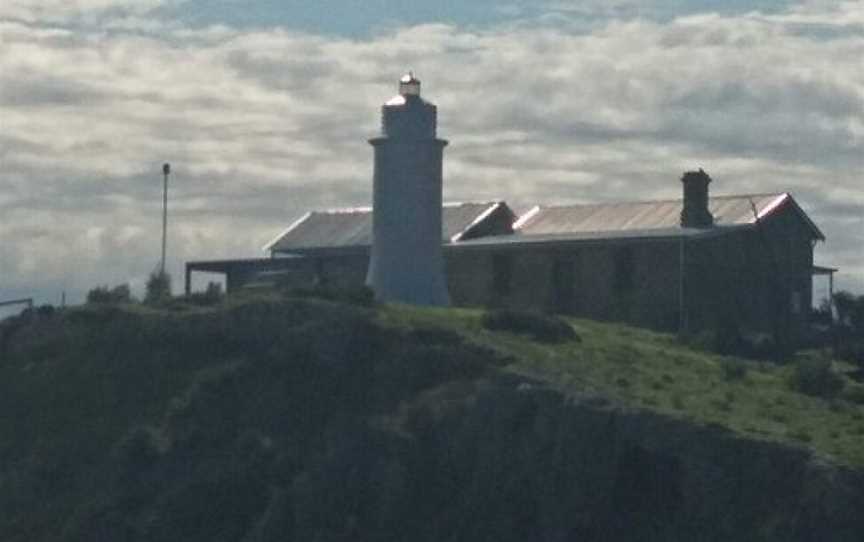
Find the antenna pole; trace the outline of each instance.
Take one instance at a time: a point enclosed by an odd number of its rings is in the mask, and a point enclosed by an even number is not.
[[[163,204],[162,237],[161,254],[160,273],[161,277],[165,275],[166,259],[167,223],[167,201],[168,179],[170,171],[170,163],[165,163],[162,168],[163,174]]]

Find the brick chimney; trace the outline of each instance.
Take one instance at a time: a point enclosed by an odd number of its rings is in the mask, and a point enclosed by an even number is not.
[[[702,228],[713,226],[713,217],[708,208],[709,196],[708,186],[712,179],[701,168],[697,171],[691,171],[685,172],[681,180],[683,185],[683,205],[680,217],[681,227]]]

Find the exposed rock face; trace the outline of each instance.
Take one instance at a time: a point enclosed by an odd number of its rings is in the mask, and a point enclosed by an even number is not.
[[[454,398],[443,412],[418,407],[406,413],[406,435],[401,439],[380,439],[368,450],[369,440],[357,450],[367,482],[360,492],[372,498],[368,517],[355,516],[357,532],[385,532],[414,540],[659,541],[860,541],[864,527],[864,477],[860,472],[824,463],[803,450],[738,438],[722,428],[696,426],[649,413],[623,410],[590,398],[567,399],[554,390],[506,381],[473,385],[468,393],[464,384],[451,390]],[[308,514],[329,518],[340,517],[346,510],[322,511],[318,497]],[[345,487],[337,480],[338,486],[317,489],[321,497]],[[305,533],[310,534],[323,527],[312,522]],[[310,519],[301,505],[298,517]]]

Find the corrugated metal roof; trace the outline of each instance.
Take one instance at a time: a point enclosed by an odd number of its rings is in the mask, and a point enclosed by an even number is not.
[[[680,228],[681,200],[673,200],[534,207],[513,223],[513,235],[493,235],[471,240],[461,240],[465,232],[476,226],[505,203],[501,201],[445,204],[442,219],[442,241],[474,246],[479,245],[611,239],[658,238],[721,234],[734,228],[751,226],[789,204],[806,221],[816,239],[824,239],[823,235],[788,193],[712,196],[709,201],[710,210],[714,217],[714,228]],[[372,215],[370,208],[308,212],[266,246],[264,250],[283,251],[371,246],[372,238]]]
[[[349,209],[314,211],[306,214],[264,247],[265,251],[286,251],[316,248],[330,248],[372,245],[372,215],[370,207]],[[487,202],[447,203],[442,208],[442,240],[446,242],[455,239],[462,233],[482,219],[503,202]]]
[[[514,227],[524,235],[542,235],[575,234],[594,232],[614,232],[650,230],[673,228],[680,229],[681,199],[676,200],[557,206],[539,206],[526,213]],[[754,207],[760,219],[781,205],[790,196],[786,193],[753,195],[719,196],[710,198],[709,207],[717,226],[725,226],[751,224],[755,222]]]
[[[702,238],[720,235],[742,228],[748,225],[729,225],[710,228],[688,228],[674,227],[634,230],[568,232],[564,233],[536,234],[525,234],[518,231],[511,235],[496,235],[473,239],[449,245],[454,249],[490,246],[501,247],[515,245],[554,243],[584,243],[635,240],[657,240],[675,238]]]
[[[492,201],[490,202],[471,202],[449,203],[445,204],[443,208],[442,221],[442,233],[444,241],[451,241],[458,240],[459,236],[470,228],[474,227],[485,218],[489,216],[495,209],[501,205],[507,205],[500,201]]]

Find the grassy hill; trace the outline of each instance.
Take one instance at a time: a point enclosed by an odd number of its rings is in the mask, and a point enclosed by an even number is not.
[[[382,319],[392,325],[401,324],[441,327],[458,332],[474,343],[493,347],[513,360],[503,370],[537,379],[565,393],[596,394],[627,407],[650,410],[700,424],[722,426],[744,437],[780,442],[795,446],[804,446],[832,461],[864,468],[864,386],[846,377],[843,392],[830,399],[797,392],[792,384],[796,363],[826,356],[827,352],[804,351],[786,365],[718,355],[684,346],[675,336],[617,324],[577,319],[568,320],[581,340],[555,344],[526,340],[524,336],[489,332],[481,326],[482,311],[454,309],[419,309],[407,307],[390,307],[381,313]],[[834,362],[841,374],[852,371],[853,367],[841,362]]]
[[[482,311],[385,306],[372,308],[320,300],[265,297],[229,300],[212,308],[175,304],[162,310],[135,305],[93,305],[3,321],[0,332],[0,539],[9,541],[190,540],[224,541],[311,540],[730,540],[806,540],[829,531],[835,540],[856,540],[862,526],[853,511],[864,505],[864,409],[860,385],[849,381],[841,395],[829,400],[797,393],[789,385],[793,367],[724,358],[685,348],[673,337],[617,325],[572,319],[574,338],[552,343],[484,327]]]

